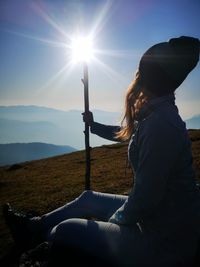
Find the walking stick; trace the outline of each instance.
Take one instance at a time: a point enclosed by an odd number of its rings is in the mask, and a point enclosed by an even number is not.
[[[86,37],[84,38],[80,36],[79,37],[73,38],[72,41],[71,46],[70,46],[72,50],[72,59],[73,57],[75,63],[79,61],[83,62],[83,72],[84,76],[82,80],[84,87],[84,103],[85,115],[87,116],[89,113],[89,104],[88,83],[88,67],[87,63],[93,56],[92,41],[91,36]],[[90,154],[89,133],[89,126],[88,122],[85,121],[85,128],[84,132],[85,136],[85,146],[86,160],[85,181],[85,190],[90,190]]]
[[[89,133],[89,125],[86,121],[85,123],[85,128],[84,132],[85,136],[85,148],[86,162],[85,179],[85,190],[90,190],[90,169],[91,171],[90,164],[90,150]],[[85,114],[87,115],[89,112],[89,101],[88,84],[88,67],[86,62],[84,62],[83,69],[84,77],[82,80],[84,87],[84,104]]]

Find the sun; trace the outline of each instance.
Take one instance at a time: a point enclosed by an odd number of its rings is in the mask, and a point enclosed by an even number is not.
[[[87,62],[91,61],[94,57],[93,39],[89,36],[84,37],[82,36],[77,36],[71,39],[71,46],[70,44],[72,60],[73,63],[82,62]]]

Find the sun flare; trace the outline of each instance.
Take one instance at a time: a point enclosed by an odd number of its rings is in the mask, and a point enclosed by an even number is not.
[[[90,29],[87,29],[87,35],[81,34],[81,30],[82,26],[78,24],[76,28],[74,28],[74,34],[72,34],[71,28],[69,34],[66,30],[62,25],[64,25],[64,22],[55,19],[51,12],[46,10],[44,6],[39,5],[39,3],[35,3],[34,8],[35,12],[50,26],[55,30],[59,38],[51,38],[43,36],[30,35],[20,32],[10,31],[6,31],[19,36],[25,38],[32,40],[49,47],[55,48],[60,48],[60,51],[64,51],[63,59],[65,59],[63,65],[38,89],[39,94],[40,93],[48,88],[53,91],[59,86],[52,86],[53,83],[58,83],[58,80],[64,79],[68,79],[76,66],[77,62],[84,63],[91,63],[99,67],[99,70],[104,72],[112,81],[118,82],[119,78],[123,82],[121,78],[122,75],[117,71],[112,68],[106,63],[103,62],[103,57],[110,57],[129,58],[136,55],[129,54],[125,51],[111,50],[99,48],[94,45],[97,43],[96,38],[103,29],[107,20],[107,16],[112,7],[113,0],[108,0],[102,7],[97,16],[95,21],[91,25]]]
[[[93,41],[91,37],[85,37],[79,36],[72,39],[70,47],[72,51],[72,61],[73,63],[82,62],[87,62],[91,61],[94,57]]]

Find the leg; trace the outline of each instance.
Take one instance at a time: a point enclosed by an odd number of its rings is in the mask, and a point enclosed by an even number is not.
[[[42,216],[40,220],[43,229],[47,231],[51,230],[55,226],[61,222],[67,219],[74,218],[89,218],[93,217],[103,221],[107,221],[110,216],[124,203],[127,198],[127,196],[111,194],[97,192],[91,191],[84,191],[81,195],[74,200],[59,208],[49,213]],[[38,220],[36,217],[36,221],[33,217],[32,221],[32,225],[34,228],[34,224],[38,225]]]
[[[53,244],[53,248],[61,248],[65,249],[64,258],[68,260],[68,256],[69,248],[72,248],[77,251],[82,251],[91,256],[102,261],[109,262],[123,266],[129,266],[129,264],[134,264],[131,266],[143,266],[142,264],[150,262],[150,252],[151,248],[145,235],[140,230],[137,225],[129,227],[125,226],[120,226],[112,223],[80,219],[69,219],[54,227],[50,233],[49,240]]]
[[[54,226],[67,219],[72,218],[80,218],[93,217],[97,218],[101,220],[106,220],[124,203],[127,198],[126,196],[102,193],[98,192],[88,191],[84,191],[79,197],[63,206],[41,217],[37,217],[29,218],[22,216],[18,213],[15,213],[10,206],[6,206],[4,210],[4,215],[8,223],[9,227],[13,229],[14,239],[18,242],[24,242],[22,236],[26,240],[31,243],[37,243],[41,242],[46,239],[48,233]],[[18,234],[16,239],[15,234]]]

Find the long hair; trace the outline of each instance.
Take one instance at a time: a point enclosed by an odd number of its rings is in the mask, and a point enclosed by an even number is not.
[[[125,97],[125,105],[124,114],[121,123],[121,129],[116,134],[116,138],[123,141],[126,141],[130,139],[134,129],[136,117],[141,108],[146,101],[147,103],[147,97],[142,89],[142,85],[139,71],[137,71],[134,79],[129,86]]]

